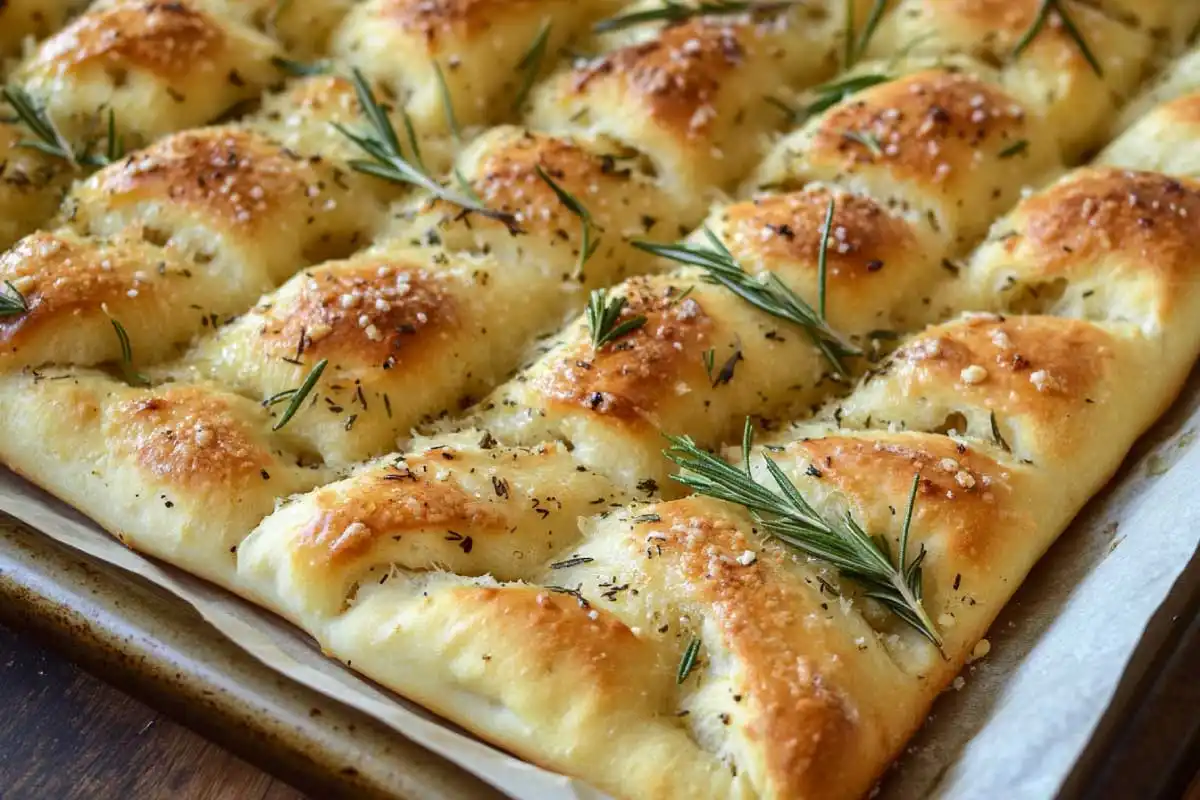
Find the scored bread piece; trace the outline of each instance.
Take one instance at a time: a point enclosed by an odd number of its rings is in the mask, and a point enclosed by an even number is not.
[[[41,103],[69,141],[80,148],[103,136],[110,111],[117,132],[131,149],[172,131],[207,123],[240,102],[253,98],[281,75],[271,59],[282,54],[274,41],[241,23],[217,12],[221,4],[214,1],[145,2],[141,0],[116,0],[95,5],[45,41],[12,73],[11,80],[21,85]]]
[[[84,368],[52,368],[8,373],[0,377],[0,414],[21,423],[11,426],[0,447],[0,457],[13,470],[81,510],[124,543],[228,587],[233,586],[237,544],[274,507],[277,499],[328,481],[329,471],[302,463],[270,433],[267,415],[257,404],[212,386],[167,385],[153,388],[134,388],[101,372]]]
[[[516,236],[504,222],[468,213],[444,200],[422,197],[396,207],[387,236],[415,245],[440,245],[449,250],[491,254],[504,262],[541,264],[560,275],[561,291],[580,300],[587,291],[651,269],[654,259],[630,244],[634,240],[672,241],[696,221],[618,148],[595,142],[554,137],[513,126],[496,126],[473,141],[458,158],[457,173],[489,208],[512,214],[521,232]],[[580,252],[584,245],[583,220],[557,196],[554,185],[576,199],[592,220],[588,244],[592,251],[581,265]]]
[[[693,18],[667,24],[639,26],[635,40],[560,70],[534,91],[530,124],[545,131],[611,139],[647,159],[663,186],[681,202],[694,201],[702,212],[716,189],[727,189],[749,169],[766,148],[769,133],[785,125],[788,118],[767,100],[769,93],[816,83],[834,73],[851,6],[865,19],[870,3],[859,0],[850,3],[823,0],[752,13]],[[637,5],[625,10],[636,14]]]
[[[888,58],[900,52],[913,59],[967,55],[981,63],[998,66],[1000,85],[1043,119],[1055,136],[1066,160],[1075,161],[1100,143],[1113,115],[1154,66],[1155,35],[1149,30],[1139,28],[1077,0],[1062,0],[1061,4],[1097,65],[1093,65],[1056,11],[1047,15],[1022,53],[1015,52],[1025,37],[1034,30],[1043,12],[1044,0],[899,0],[882,21],[868,51],[873,58]],[[1156,20],[1200,21],[1200,10],[1190,3],[1175,3],[1179,16],[1172,20],[1167,9],[1159,9]],[[1153,4],[1137,4],[1149,13]]]
[[[265,519],[239,547],[238,568],[242,583],[254,591],[258,600],[321,637],[325,624],[347,611],[360,587],[431,570],[446,570],[469,576],[490,575],[500,580],[521,580],[539,575],[547,558],[571,546],[579,538],[578,518],[623,505],[629,498],[601,476],[580,467],[561,444],[550,443],[532,448],[505,448],[483,431],[467,431],[415,442],[411,451],[362,465],[348,477],[292,499]]]

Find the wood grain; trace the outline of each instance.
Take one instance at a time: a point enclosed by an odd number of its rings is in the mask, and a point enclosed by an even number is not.
[[[296,800],[304,795],[83,671],[35,641],[31,636],[0,625],[0,703],[6,711],[0,718],[0,783],[6,800],[113,797],[212,800],[234,797],[249,800]]]

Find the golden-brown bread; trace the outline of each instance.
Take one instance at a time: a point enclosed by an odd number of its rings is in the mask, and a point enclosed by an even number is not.
[[[303,157],[262,136],[238,127],[227,126],[192,130],[174,134],[103,169],[76,187],[65,204],[64,215],[72,226],[84,234],[107,236],[125,232],[182,254],[202,269],[225,276],[235,286],[254,288],[261,294],[305,266],[351,253],[365,245],[382,209],[372,197],[353,193],[343,168],[315,157]]]
[[[958,289],[969,296],[958,306],[1043,313],[1132,324],[1168,342],[1181,333],[1179,324],[1192,310],[1194,278],[1194,244],[1200,236],[1200,183],[1149,172],[1124,171],[1110,168],[1086,168],[1075,171],[1043,191],[1026,199],[996,224],[987,242],[974,254]]]
[[[332,48],[334,54],[384,86],[391,97],[400,98],[423,142],[452,140],[451,120],[463,127],[503,121],[520,110],[514,107],[527,72],[520,65],[533,46],[543,26],[548,26],[542,68],[552,65],[558,51],[593,19],[613,5],[607,0],[404,0],[366,0],[354,7],[334,34]]]
[[[603,477],[579,467],[562,445],[551,443],[528,449],[501,447],[483,431],[468,431],[414,445],[414,451],[364,465],[349,477],[297,497],[267,517],[239,548],[238,569],[244,582],[260,593],[262,602],[307,627],[317,627],[343,613],[360,585],[387,582],[397,570],[446,570],[469,576],[491,575],[500,580],[520,580],[540,574],[546,558],[565,549],[579,537],[577,518],[611,507],[620,507],[628,498]]]
[[[0,122],[0,253],[23,235],[32,231],[52,216],[69,184],[72,177],[70,166],[65,161],[21,145],[31,137],[29,131],[16,123]],[[0,115],[8,112],[7,106],[0,104]]]
[[[152,363],[176,354],[176,348],[198,332],[243,309],[260,294],[258,283],[241,283],[217,272],[206,270],[168,249],[160,248],[139,239],[119,236],[109,239],[82,236],[68,229],[31,234],[0,257],[0,280],[9,281],[23,295],[28,312],[0,318],[0,372],[52,363],[89,365],[118,360],[123,352],[110,320],[119,321],[130,339],[134,365]]]
[[[576,319],[537,362],[500,388],[480,406],[473,423],[487,428],[502,442],[527,445],[558,438],[571,443],[576,459],[627,488],[668,484],[669,464],[661,458],[662,431],[686,431],[704,445],[714,446],[736,434],[745,416],[789,415],[807,410],[835,388],[833,371],[801,328],[757,310],[724,288],[706,283],[701,270],[685,269],[665,275],[627,280],[616,289],[628,300],[624,317],[646,316],[646,324],[595,352],[586,320]],[[918,320],[933,287],[947,275],[937,240],[921,226],[892,215],[868,199],[815,186],[806,191],[732,204],[714,212],[709,229],[719,233],[736,258],[752,273],[768,268],[815,306],[820,230],[830,200],[836,203],[827,258],[830,325],[869,348],[868,334],[879,331],[887,335]]]
[[[25,41],[42,39],[59,28],[71,12],[86,4],[88,0],[8,0],[0,5],[0,74],[4,73],[3,62],[7,59],[20,55]]]
[[[387,235],[412,244],[439,244],[451,250],[488,253],[522,271],[540,267],[560,277],[560,291],[579,300],[582,293],[650,269],[652,258],[629,244],[633,239],[673,240],[697,221],[616,148],[575,140],[553,137],[510,126],[497,126],[473,141],[459,158],[458,172],[488,207],[514,214],[522,232],[515,237],[503,222],[464,213],[459,206],[421,196],[409,207],[401,207]],[[561,188],[576,197],[593,219],[597,246],[581,272],[577,267],[583,239],[581,219],[557,198],[554,189],[536,173],[539,168]]]
[[[516,365],[531,338],[556,326],[564,302],[557,275],[540,280],[506,267],[488,256],[384,245],[350,259],[326,263],[302,272],[243,316],[199,343],[176,368],[184,375],[209,378],[261,401],[298,385],[319,360],[328,359],[329,368],[285,432],[328,461],[341,464],[389,452],[413,428],[466,407]],[[545,310],[545,316],[512,312],[525,304]]]
[[[273,41],[236,21],[214,13],[221,5],[215,0],[180,0],[173,2],[137,0],[115,0],[94,6],[44,42],[11,76],[41,102],[68,138],[79,147],[100,133],[111,109],[118,132],[131,146],[182,128],[204,124],[241,101],[255,97],[280,74],[270,60],[281,53]]]
[[[254,403],[210,386],[169,386],[136,389],[95,370],[75,368],[25,371],[0,376],[0,411],[5,418],[22,420],[1,439],[0,456],[9,467],[77,507],[86,509],[91,517],[130,547],[173,563],[187,564],[189,570],[228,587],[234,575],[236,546],[280,498],[330,479],[327,470],[302,465],[270,434],[267,414]],[[75,465],[68,473],[60,468],[65,462]]]
[[[1037,0],[902,0],[890,4],[857,72],[895,78],[844,99],[785,137],[755,177],[753,198],[717,202],[704,222],[751,274],[768,269],[814,304],[824,212],[836,201],[826,255],[829,323],[873,357],[846,363],[862,379],[848,395],[835,381],[804,330],[764,314],[723,288],[629,246],[634,239],[675,240],[704,216],[707,190],[741,179],[785,118],[761,100],[833,72],[843,45],[843,2],[809,3],[753,20],[734,14],[681,23],[636,25],[584,41],[601,54],[535,89],[534,129],[502,125],[463,145],[457,171],[485,204],[517,214],[522,231],[351,169],[362,154],[330,124],[369,131],[345,72],[362,65],[403,140],[402,105],[414,116],[435,179],[454,152],[431,63],[438,58],[462,125],[510,118],[520,59],[544,20],[554,20],[542,70],[551,72],[561,42],[615,7],[601,2],[462,0],[292,3],[190,0],[237,49],[226,57],[265,66],[273,54],[348,56],[326,74],[283,80],[247,122],[174,134],[78,183],[55,231],[28,235],[0,264],[28,305],[0,319],[0,459],[98,520],[132,546],[220,582],[296,622],[345,663],[522,757],[582,778],[615,797],[852,797],[864,795],[923,719],[1030,567],[1177,391],[1200,347],[1200,294],[1188,248],[1199,213],[1182,104],[1129,131],[1107,166],[1077,171],[1035,192],[1099,137],[1150,62],[1150,49],[1200,14],[1192,4],[1123,0],[1068,5],[1105,68],[1098,80],[1054,18],[1021,59],[1010,55]],[[912,547],[924,547],[924,602],[942,638],[944,655],[830,567],[781,546],[740,508],[699,496],[673,500],[659,429],[716,447],[733,440],[745,415],[793,415],[750,460],[761,482],[769,456],[827,518],[848,512],[895,547],[911,480],[919,472]],[[594,352],[582,318],[551,334],[593,287],[615,283],[647,323]],[[155,113],[156,134],[214,116],[283,76],[265,73],[232,95],[222,83],[166,116],[145,100],[130,125]],[[601,246],[578,273],[581,221],[535,173],[538,164],[594,216]],[[258,402],[296,387],[321,358],[329,364],[293,419],[274,433],[285,405]],[[63,114],[103,112],[94,77],[62,79]],[[109,316],[128,329],[135,368],[159,385],[133,387],[115,377],[122,350]],[[174,81],[169,70],[119,54],[139,76],[142,100]],[[1151,99],[1182,101],[1197,85],[1185,61]],[[101,0],[87,14],[150,14],[155,3]],[[1027,193],[975,254],[963,259],[991,221]],[[55,174],[32,197],[45,200],[72,178]],[[46,216],[29,204],[13,236]],[[433,432],[380,459],[414,428]],[[491,389],[494,395],[464,419],[458,410]],[[535,359],[504,387],[494,388],[526,355]],[[695,642],[696,662],[680,676],[681,659]],[[878,336],[904,340],[887,358]],[[874,4],[857,0],[856,29]],[[103,74],[109,55],[80,70]]]
[[[899,0],[883,21],[871,43],[870,54],[882,58],[901,52],[915,58],[964,54],[984,63],[998,65],[1001,86],[1031,111],[1043,117],[1069,161],[1098,144],[1118,105],[1134,90],[1150,68],[1154,40],[1150,32],[1137,29],[1076,0],[1063,0],[1063,4],[1103,72],[1098,76],[1056,14],[1052,15],[1026,50],[1015,59],[1012,52],[1036,20],[1044,0]],[[1194,21],[1200,14],[1191,3],[1174,3],[1180,17]],[[1151,13],[1153,4],[1137,4]]]
[[[1152,170],[1178,176],[1200,178],[1200,160],[1193,145],[1200,133],[1200,51],[1194,51],[1175,62],[1161,80],[1128,107],[1118,120],[1115,129],[1120,134],[1097,156],[1096,163],[1141,170]]]
[[[852,4],[824,0],[766,13],[760,19],[747,15],[700,17],[663,27],[647,27],[652,35],[575,64],[551,77],[534,93],[531,123],[543,130],[612,139],[650,160],[664,187],[681,202],[699,202],[702,209],[714,188],[727,188],[761,157],[768,133],[781,127],[787,119],[763,97],[773,91],[815,83],[834,72],[847,9],[857,5],[862,20],[869,4],[858,0]]]
[[[871,196],[888,207],[903,211],[937,231],[947,230],[956,251],[973,245],[998,213],[1013,205],[1023,187],[1055,169],[1059,164],[1052,136],[1042,121],[990,80],[988,71],[982,68],[970,72],[945,67],[919,71],[859,92],[779,141],[750,181],[755,190],[793,189],[816,179]]]

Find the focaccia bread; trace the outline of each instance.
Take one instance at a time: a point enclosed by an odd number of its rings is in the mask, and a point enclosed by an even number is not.
[[[1192,243],[1200,242],[1199,56],[1189,52],[1124,112],[1120,110],[1200,20],[1200,3],[1065,0],[1040,16],[1041,0],[829,0],[763,5],[543,0],[188,0],[182,3],[0,3],[32,44],[10,75],[34,105],[0,127],[0,247],[0,328],[0,460],[141,551],[200,575],[298,624],[331,656],[508,751],[621,798],[849,798],[867,795],[964,664],[987,653],[987,628],[1038,559],[1176,396],[1200,349],[1200,292]],[[889,605],[860,572],[789,544],[771,510],[800,497],[824,526],[847,520],[879,538],[910,594]],[[716,469],[762,493],[720,493],[696,481]],[[0,35],[0,55],[21,49]]]

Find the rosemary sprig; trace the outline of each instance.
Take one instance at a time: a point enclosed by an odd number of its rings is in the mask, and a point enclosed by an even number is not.
[[[111,164],[123,158],[125,154],[125,147],[124,138],[116,133],[115,112],[110,108],[108,114],[106,138],[106,152],[104,157],[107,164]]]
[[[1015,46],[1011,54],[1014,59],[1019,58],[1046,26],[1052,12],[1057,13],[1063,29],[1073,41],[1092,70],[1099,77],[1103,77],[1103,71],[1101,66],[1083,35],[1070,16],[1060,0],[1042,0],[1034,20]]]
[[[887,5],[888,0],[876,0],[869,12],[863,28],[856,37],[854,11],[856,0],[845,0],[846,14],[845,49],[842,68],[848,69],[854,66],[865,54],[882,18],[883,13]]]
[[[709,229],[704,228],[709,247],[701,247],[682,243],[664,245],[643,241],[631,242],[638,249],[681,263],[698,267],[707,272],[706,279],[723,286],[760,310],[804,328],[812,340],[840,377],[845,377],[846,373],[841,362],[841,357],[862,355],[862,351],[828,325],[823,316],[783,283],[775,274],[768,271],[752,276],[744,270],[725,246]],[[819,286],[819,292],[823,294],[825,290]]]
[[[560,202],[580,220],[582,230],[581,235],[581,242],[577,265],[577,274],[582,276],[584,266],[599,246],[598,228],[586,207],[575,197],[549,176],[540,164],[536,164],[535,169],[537,176],[552,189]]]
[[[608,298],[606,289],[599,289],[591,291],[585,317],[591,333],[592,348],[597,351],[606,344],[619,338],[645,325],[648,319],[640,314],[619,323],[620,316],[626,305],[626,298],[622,297]]]
[[[14,85],[5,86],[2,92],[4,98],[13,109],[19,119],[37,139],[20,141],[18,146],[39,151],[68,162],[73,168],[78,169],[81,163],[80,159],[47,112],[21,87]]]
[[[786,9],[801,2],[803,0],[781,0],[777,2],[741,2],[733,0],[716,0],[687,5],[671,0],[664,0],[660,6],[609,18],[596,23],[592,29],[594,33],[604,33],[648,23],[660,21],[670,24],[679,24],[695,17],[739,15],[749,13],[758,14],[769,13]]]
[[[834,81],[815,87],[805,94],[813,99],[799,109],[793,108],[777,98],[770,96],[763,98],[769,103],[787,114],[791,123],[802,122],[825,111],[862,90],[873,86],[891,81],[893,76],[881,73],[857,75]]]
[[[455,141],[460,143],[462,138],[461,131],[454,109],[451,93],[440,65],[435,59],[433,66],[447,124]]]
[[[689,643],[683,654],[679,665],[677,669],[677,685],[682,685],[693,670],[701,644],[701,640],[697,637],[692,639]]]
[[[522,74],[521,82],[511,107],[514,112],[519,111],[523,106],[541,69],[545,57],[552,25],[550,19],[544,19],[529,48],[517,63],[517,71]]]
[[[133,361],[131,341],[124,327],[117,319],[110,317],[110,321],[118,339],[121,352],[121,371],[127,382],[136,386],[149,386],[149,379],[136,371],[133,367]]]
[[[830,82],[817,87],[812,90],[816,98],[802,110],[806,118],[822,112],[837,104],[860,91],[892,80],[891,76],[879,73],[868,73],[853,76]]]
[[[882,146],[877,136],[870,131],[854,130],[843,131],[842,138],[858,143],[863,146],[875,157],[879,157],[883,155]]]
[[[15,286],[11,281],[5,280],[4,285],[8,291],[0,291],[0,317],[6,317],[19,315],[28,312],[29,308],[27,299]]]
[[[663,454],[683,469],[674,479],[700,494],[746,507],[768,534],[812,557],[826,562],[837,568],[842,576],[861,585],[867,597],[877,600],[940,649],[943,641],[922,603],[922,564],[926,552],[923,545],[911,560],[908,556],[911,525],[920,473],[913,478],[899,541],[899,558],[894,558],[885,536],[868,534],[847,510],[843,520],[826,520],[805,499],[776,463],[764,453],[764,462],[777,491],[755,480],[751,474],[747,457],[752,428],[747,418],[743,440],[744,466],[735,466],[701,449],[687,436],[666,436],[670,444]]]
[[[361,71],[354,69],[351,77],[363,114],[372,130],[370,135],[356,134],[337,122],[331,123],[337,130],[370,156],[370,160],[352,160],[349,165],[357,171],[397,183],[405,183],[424,189],[434,196],[464,209],[501,222],[515,235],[520,229],[514,214],[488,208],[478,200],[453,191],[427,174],[421,162],[412,128],[406,116],[405,122],[414,161],[404,158],[395,130],[382,107],[374,95]]]
[[[328,359],[321,359],[308,374],[299,388],[282,391],[268,398],[262,405],[269,407],[285,400],[290,400],[282,415],[272,426],[272,431],[278,431],[288,424],[316,385],[328,363]]]

